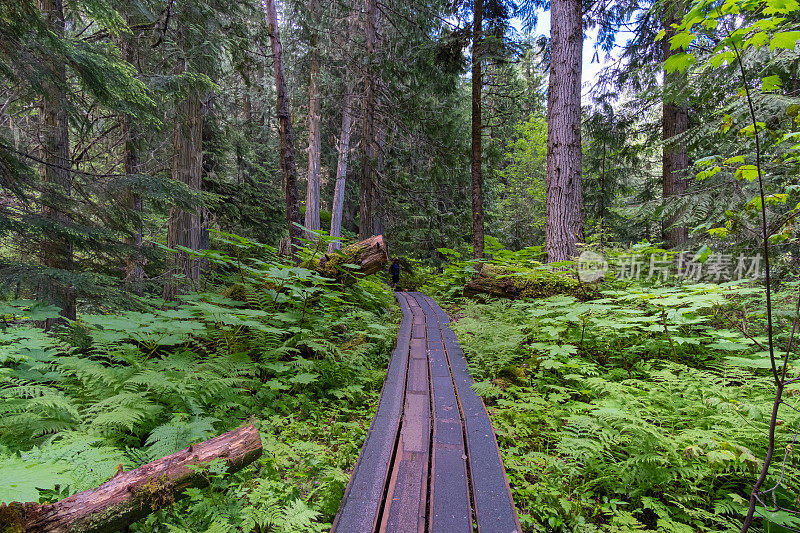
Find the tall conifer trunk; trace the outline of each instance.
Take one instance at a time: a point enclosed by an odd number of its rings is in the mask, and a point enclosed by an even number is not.
[[[481,50],[483,15],[483,0],[474,0],[473,34],[472,53],[472,118],[471,133],[472,137],[471,160],[471,181],[473,244],[474,258],[482,258],[484,254],[484,222],[483,199],[482,152],[482,85]]]
[[[349,17],[347,40],[350,56],[345,58],[346,64],[344,76],[345,82],[345,92],[342,113],[341,132],[337,143],[338,158],[334,196],[332,206],[332,211],[330,235],[334,237],[340,237],[341,233],[344,210],[347,171],[349,159],[350,143],[352,127],[354,96],[354,90],[353,73],[350,67],[353,51],[352,43],[358,27],[358,13],[354,9]],[[341,241],[332,241],[327,249],[331,252],[341,248]]]
[[[70,155],[66,89],[66,68],[64,63],[56,59],[50,59],[45,66],[49,75],[42,80],[44,94],[41,104],[41,115],[40,130],[42,167],[40,171],[45,190],[41,198],[43,216],[52,226],[44,230],[40,248],[41,260],[45,267],[67,271],[71,270],[73,265],[72,244],[63,232],[63,225],[69,223],[69,216],[60,209],[71,192],[71,160]],[[76,316],[76,295],[69,283],[56,276],[49,276],[40,284],[38,298],[61,308],[61,317],[74,320]],[[65,34],[65,20],[62,0],[38,0],[38,5],[50,30],[60,37]],[[44,325],[48,329],[60,320],[48,319]]]
[[[309,119],[308,164],[307,192],[305,209],[305,226],[310,230],[320,230],[320,225],[321,137],[321,98],[318,83],[320,68],[317,25],[318,20],[319,0],[309,0],[308,7],[311,24],[309,42]],[[308,238],[315,238],[316,234],[310,233]]]
[[[144,277],[144,259],[141,253],[143,242],[143,233],[141,217],[137,221],[133,234],[124,236],[123,242],[134,248],[136,252],[126,257],[125,272],[125,283],[137,293],[141,294],[142,290],[141,283]],[[131,175],[141,174],[141,169],[138,140],[134,130],[132,117],[126,114],[121,117],[121,129],[124,146],[123,161],[125,175]],[[123,197],[122,202],[125,209],[135,212],[136,216],[140,217],[143,209],[143,199],[134,191],[128,188]],[[122,36],[121,46],[124,59],[131,64],[136,64],[135,47],[131,36]]]
[[[680,196],[686,192],[688,183],[684,176],[688,168],[688,154],[685,142],[669,140],[688,131],[688,108],[686,104],[668,96],[668,92],[675,90],[684,76],[680,72],[668,73],[664,70],[664,96],[662,104],[662,136],[664,143],[662,157],[662,195],[665,203],[673,196]],[[670,25],[679,21],[679,2],[673,2],[666,6],[667,12],[664,17],[664,28],[666,33],[662,43],[663,60],[665,61],[672,55],[682,50],[670,50],[669,40],[676,32]],[[675,214],[664,219],[663,226],[663,237],[668,247],[674,247],[688,241],[688,228],[684,226],[673,226],[679,215]]]
[[[547,152],[545,249],[550,262],[567,260],[576,256],[578,250],[576,244],[582,239],[583,233],[581,167],[582,163],[581,140],[581,77],[583,38],[581,0],[551,0],[551,61],[548,96],[548,141]]]
[[[359,214],[359,235],[362,240],[374,235],[374,227],[376,188],[376,139],[375,128],[376,86],[375,64],[376,58],[377,29],[379,13],[376,0],[366,0],[366,32],[365,30],[367,60],[364,70],[363,124],[362,143],[363,152]]]
[[[282,48],[279,31],[275,0],[262,0],[273,54],[273,65],[276,89],[277,105],[281,151],[281,165],[285,179],[285,190],[286,218],[291,244],[292,254],[300,244],[301,230],[295,225],[300,223],[299,197],[297,183],[297,173],[294,143],[294,134],[291,120],[290,109],[284,70]]]
[[[185,184],[193,191],[201,191],[202,179],[202,133],[203,127],[201,99],[198,90],[190,88],[186,97],[178,106],[178,113],[173,131],[173,145],[172,178]],[[201,217],[199,213],[191,213],[174,206],[170,210],[167,233],[167,246],[171,248],[183,247],[198,251],[201,246]],[[165,300],[172,300],[176,295],[189,291],[195,288],[200,275],[200,263],[185,252],[180,252],[171,255],[168,261],[169,275],[163,294]],[[185,71],[185,63],[181,63],[177,69],[181,72]],[[184,278],[178,282],[174,275],[179,275]]]
[[[341,132],[338,142],[338,154],[337,171],[332,209],[330,235],[333,237],[340,237],[341,233],[347,170],[350,145],[352,117],[352,105],[353,99],[350,93],[352,87],[348,87],[343,106],[342,117]],[[329,251],[333,251],[341,248],[341,241],[334,241],[329,244]]]

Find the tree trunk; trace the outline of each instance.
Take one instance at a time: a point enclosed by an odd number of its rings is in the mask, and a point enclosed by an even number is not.
[[[373,189],[373,235],[383,235],[385,232],[386,211],[383,196],[383,179],[385,167],[385,158],[384,154],[386,133],[383,121],[378,117],[374,123],[376,139],[375,148],[375,185]],[[381,78],[378,76],[377,84],[379,96],[381,91]],[[380,110],[380,96],[377,97],[377,105]]]
[[[321,145],[321,96],[317,85],[320,69],[317,23],[317,13],[319,9],[319,0],[309,0],[308,7],[311,26],[310,30],[309,49],[310,60],[309,67],[309,129],[307,190],[305,212],[305,226],[310,230],[320,230],[320,183]],[[308,232],[308,238],[316,240],[316,233]]]
[[[483,200],[482,151],[482,85],[481,52],[483,5],[483,0],[474,0],[473,36],[472,57],[472,124],[471,128],[472,140],[471,163],[473,247],[473,258],[482,258],[484,254],[484,223]]]
[[[662,158],[662,196],[666,204],[671,196],[680,196],[686,192],[688,183],[684,176],[688,168],[688,154],[685,142],[680,141],[676,142],[673,138],[688,131],[688,106],[668,96],[668,92],[679,90],[679,85],[685,77],[680,72],[668,73],[664,70],[664,96],[662,106],[662,138],[664,142]],[[672,226],[680,215],[677,213],[665,218],[663,222],[663,237],[668,247],[676,247],[688,240],[688,228],[684,226]],[[676,32],[670,25],[678,21],[678,3],[672,2],[667,5],[667,12],[664,18],[664,27],[666,34],[662,42],[663,61],[681,50],[670,50],[669,40]]]
[[[41,107],[40,131],[42,164],[40,172],[45,189],[41,197],[42,215],[52,225],[43,231],[41,246],[41,261],[45,267],[69,272],[73,265],[73,254],[72,245],[62,226],[69,223],[69,216],[59,208],[71,193],[71,165],[66,95],[64,91],[66,84],[66,65],[57,59],[49,59],[45,65],[48,75],[41,80],[44,91]],[[68,281],[49,275],[39,286],[39,298],[60,308],[61,319],[47,319],[44,325],[46,330],[65,319],[75,320],[76,316],[76,294]],[[38,6],[45,18],[48,28],[60,37],[64,35],[65,27],[63,0],[38,0]]]
[[[353,98],[351,93],[352,88],[348,86],[343,105],[341,132],[338,143],[338,156],[337,171],[332,211],[330,234],[333,237],[340,237],[341,233],[347,170],[350,145],[352,114],[352,108]],[[341,241],[333,241],[329,244],[328,251],[332,252],[341,248]]]
[[[551,5],[551,61],[548,96],[548,140],[546,188],[546,242],[545,249],[550,262],[567,260],[576,256],[578,249],[576,245],[583,237],[581,166],[582,162],[581,141],[581,76],[583,37],[582,18],[582,8],[580,0],[552,0]]]
[[[134,212],[135,224],[133,234],[124,236],[123,242],[136,250],[127,256],[125,267],[125,282],[127,286],[132,288],[135,293],[142,295],[142,288],[141,283],[144,277],[144,258],[141,252],[143,241],[143,232],[141,216],[143,209],[143,202],[142,197],[129,187],[122,199],[123,207],[129,211]],[[121,117],[121,127],[124,146],[123,164],[125,174],[129,176],[141,174],[138,139],[134,131],[132,117],[126,114]],[[122,36],[121,45],[123,56],[128,63],[135,64],[136,60],[135,53],[136,48],[131,41],[132,36]]]
[[[277,115],[279,122],[279,128],[281,151],[281,164],[285,179],[286,220],[292,245],[292,254],[300,246],[301,230],[296,224],[301,223],[297,182],[297,171],[295,158],[294,135],[291,119],[288,94],[284,72],[282,48],[279,32],[275,0],[262,0],[273,54],[273,62],[277,100]]]
[[[173,132],[173,145],[172,178],[185,184],[193,191],[200,191],[202,183],[202,106],[199,93],[196,89],[190,88],[186,98],[180,103]],[[170,210],[167,232],[167,246],[172,249],[183,247],[193,250],[199,250],[201,243],[201,223],[200,208],[196,213],[188,212],[174,206]],[[200,264],[186,252],[180,251],[169,256],[168,261],[168,278],[164,287],[163,296],[165,300],[172,300],[178,294],[187,292],[195,288],[200,274]],[[185,71],[185,62],[178,66],[180,71]],[[174,278],[177,274],[183,277],[180,281]]]
[[[14,502],[8,505],[0,505],[0,531],[23,531],[29,533],[64,533],[78,531],[85,533],[109,533],[122,530],[136,521],[159,509],[166,507],[183,497],[188,488],[207,486],[208,477],[191,467],[205,465],[214,460],[221,459],[225,461],[228,472],[236,472],[256,460],[262,453],[261,439],[258,431],[252,424],[237,429],[127,472],[120,472],[98,488],[81,492],[53,504],[23,503]]]
[[[364,69],[363,123],[362,144],[363,150],[359,218],[359,235],[362,240],[374,235],[374,229],[376,174],[375,165],[376,145],[374,125],[376,101],[375,80],[375,61],[378,17],[379,13],[376,0],[366,0],[366,49],[367,59]]]

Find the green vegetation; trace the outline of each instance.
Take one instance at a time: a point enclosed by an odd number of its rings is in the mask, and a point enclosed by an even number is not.
[[[278,260],[270,248],[233,236],[222,236],[217,243],[225,248],[204,253],[217,273],[215,286],[236,288],[226,297],[212,290],[182,297],[179,307],[141,298],[139,310],[108,309],[106,314],[84,314],[77,322],[55,332],[45,332],[33,324],[59,311],[33,302],[17,301],[3,306],[4,326],[0,332],[0,442],[0,501],[52,501],[100,484],[111,477],[120,463],[126,471],[246,423],[254,423],[261,432],[265,452],[255,465],[231,476],[218,467],[210,469],[210,488],[189,490],[189,498],[135,526],[135,530],[208,531],[324,531],[335,513],[377,403],[388,353],[396,334],[393,298],[385,285],[363,279],[345,290],[314,272]]]
[[[616,281],[605,284],[599,298],[584,302],[565,294],[542,299],[472,301],[446,298],[455,317],[453,326],[466,353],[477,392],[484,398],[492,416],[512,490],[526,531],[584,531],[739,531],[750,488],[764,456],[774,389],[761,319],[765,312],[760,288],[738,283],[706,284],[692,283],[657,285]],[[789,387],[778,433],[780,457],[769,471],[770,488],[780,477],[784,450],[788,451],[785,475],[775,496],[778,503],[791,508],[800,478],[800,462],[790,443],[800,418],[796,411],[800,386]],[[797,288],[793,283],[775,298],[779,303],[776,343],[786,346]],[[799,526],[800,520],[787,513],[765,513],[771,526]],[[461,285],[461,279],[444,275],[435,280],[441,295]],[[796,375],[796,362],[792,361],[789,375]],[[514,254],[503,252],[498,256],[510,260]]]

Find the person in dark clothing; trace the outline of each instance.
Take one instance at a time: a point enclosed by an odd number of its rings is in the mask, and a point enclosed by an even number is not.
[[[400,270],[400,266],[399,259],[395,258],[389,268],[392,279],[391,285],[394,289],[399,282]]]

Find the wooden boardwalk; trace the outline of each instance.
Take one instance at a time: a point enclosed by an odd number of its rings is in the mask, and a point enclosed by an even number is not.
[[[431,299],[420,293],[396,293],[403,313],[396,347],[392,355],[378,408],[331,530],[338,533],[405,532],[454,533],[464,532],[509,533],[521,531],[491,422],[482,401],[469,386],[474,382],[468,372],[464,355],[449,325],[448,315]]]

